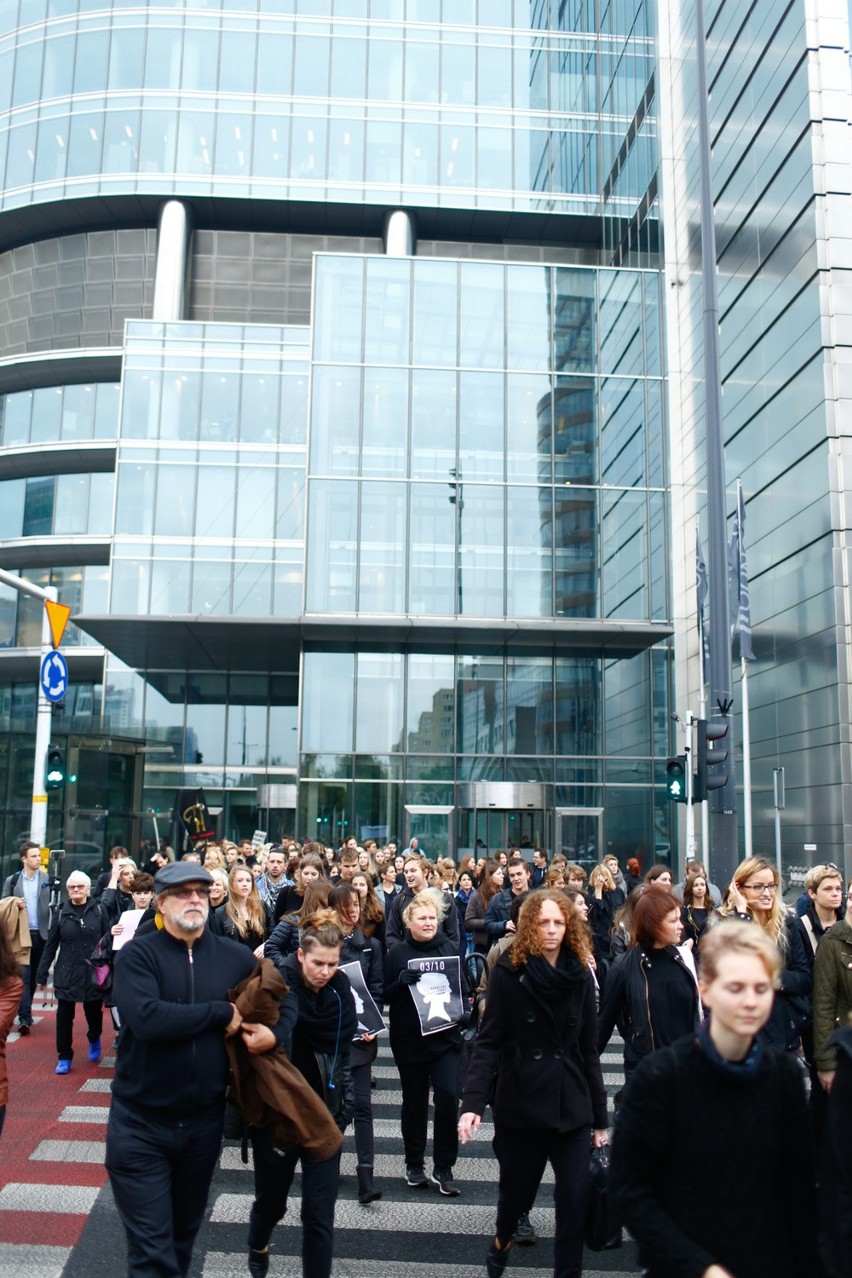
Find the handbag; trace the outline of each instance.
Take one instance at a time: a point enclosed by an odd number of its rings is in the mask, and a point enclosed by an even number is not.
[[[614,1215],[608,1192],[610,1161],[609,1149],[605,1146],[601,1148],[593,1148],[590,1157],[590,1189],[584,1236],[585,1245],[592,1251],[601,1251],[616,1249],[622,1247],[622,1229]]]
[[[108,933],[99,940],[90,957],[85,960],[92,982],[97,988],[99,993],[106,994],[111,989],[113,972],[112,965],[111,937]]]

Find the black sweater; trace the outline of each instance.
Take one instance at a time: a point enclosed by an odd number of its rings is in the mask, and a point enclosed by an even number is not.
[[[114,1000],[123,1024],[112,1088],[113,1095],[131,1105],[157,1112],[163,1118],[200,1112],[223,1104],[229,1071],[224,1032],[234,1013],[227,993],[253,972],[257,962],[246,948],[205,930],[191,949],[164,929],[136,938],[116,955],[114,975]],[[280,1045],[284,1041],[285,1025],[277,1026],[275,1032]]]
[[[738,1278],[810,1278],[815,1274],[816,1241],[813,1160],[802,1070],[793,1057],[766,1047],[754,1075],[729,1073],[709,1060],[692,1034],[644,1059],[625,1090],[614,1132],[610,1186],[617,1213],[640,1244],[640,1256],[651,1278],[699,1278],[712,1263],[722,1265]]]

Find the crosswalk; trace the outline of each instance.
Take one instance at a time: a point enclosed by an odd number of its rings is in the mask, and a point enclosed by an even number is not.
[[[349,1128],[341,1160],[341,1180],[335,1220],[335,1278],[483,1278],[485,1254],[494,1229],[498,1168],[491,1149],[492,1127],[487,1114],[476,1139],[461,1148],[454,1175],[463,1190],[459,1199],[443,1199],[435,1189],[412,1190],[405,1185],[399,1119],[401,1098],[398,1075],[385,1042],[374,1067],[375,1180],[384,1197],[367,1207],[358,1203],[353,1137]],[[0,1218],[29,1213],[34,1194],[51,1229],[43,1227],[23,1246],[0,1245],[0,1278],[95,1278],[119,1275],[125,1267],[124,1237],[103,1171],[113,1058],[107,1057],[79,1077],[57,1119],[29,1154],[27,1170],[0,1188]],[[243,1164],[238,1143],[225,1142],[211,1191],[207,1215],[196,1246],[191,1278],[232,1278],[247,1273],[247,1221],[253,1194],[252,1166]],[[554,1224],[551,1171],[547,1170],[531,1217],[539,1238],[535,1246],[515,1247],[508,1273],[551,1274]],[[270,1267],[271,1278],[301,1278],[300,1179],[297,1173],[286,1219],[273,1234]],[[614,1253],[586,1254],[585,1278],[622,1278],[637,1272],[635,1249],[630,1242]],[[609,1099],[622,1082],[620,1044],[614,1043],[602,1062]]]

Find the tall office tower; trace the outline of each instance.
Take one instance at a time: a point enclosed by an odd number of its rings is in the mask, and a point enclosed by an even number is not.
[[[419,839],[429,853],[544,843],[589,863],[607,848],[652,860],[672,853],[672,823],[659,772],[670,747],[671,595],[653,4],[636,0],[162,0],[0,0],[0,564],[57,589],[77,621],[66,641],[72,684],[52,731],[67,754],[69,780],[49,801],[49,841],[92,851],[167,830],[176,793],[201,787],[222,836],[294,833],[335,843],[343,836]],[[0,842],[7,856],[29,827],[39,606],[4,586],[0,597]]]
[[[828,861],[841,863],[852,842],[852,744],[850,740],[849,452],[852,339],[850,320],[852,172],[849,13],[845,0],[798,0],[781,4],[705,0],[713,198],[717,245],[721,368],[729,521],[736,510],[736,478],[743,482],[754,657],[748,669],[755,851],[774,855],[773,771],[783,768],[787,807],[780,813],[784,868]],[[704,424],[694,4],[659,5],[659,121],[666,260],[667,358],[671,411],[673,615],[676,625],[677,705],[697,704],[697,635],[695,625],[695,518],[700,516],[706,546]],[[738,781],[743,702],[737,641],[734,654]]]

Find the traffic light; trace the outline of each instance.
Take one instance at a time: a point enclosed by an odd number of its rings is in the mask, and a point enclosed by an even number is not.
[[[699,718],[696,722],[697,748],[697,771],[695,779],[694,796],[695,802],[701,802],[707,799],[709,792],[724,787],[728,778],[728,749],[720,749],[715,743],[721,741],[727,736],[728,725],[726,720],[707,721]]]
[[[46,790],[54,790],[59,788],[65,783],[66,775],[64,751],[58,746],[50,745],[47,756],[46,777]]]
[[[685,755],[668,758],[666,766],[666,787],[668,796],[673,802],[685,803],[687,799],[687,760]]]

